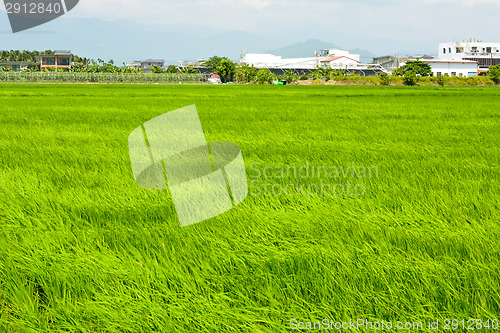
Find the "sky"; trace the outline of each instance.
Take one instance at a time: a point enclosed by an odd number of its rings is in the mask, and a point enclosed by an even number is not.
[[[214,32],[236,30],[282,41],[277,47],[314,38],[340,45],[344,48],[360,48],[367,49],[377,54],[410,53],[437,53],[437,44],[441,42],[458,41],[473,37],[486,41],[499,42],[500,21],[498,17],[500,10],[500,0],[380,0],[376,1],[362,0],[212,0],[80,0],[78,6],[66,16],[70,18],[89,18],[107,21],[127,20],[147,25],[168,25],[170,29],[174,26],[195,25]],[[0,49],[8,48],[9,41],[16,41],[16,34],[9,33],[10,27],[5,19],[0,21],[0,31],[2,35]],[[41,33],[39,39],[55,37]],[[71,29],[71,20],[66,20],[68,29]],[[43,32],[43,26],[32,30]],[[6,12],[0,14],[6,17]]]

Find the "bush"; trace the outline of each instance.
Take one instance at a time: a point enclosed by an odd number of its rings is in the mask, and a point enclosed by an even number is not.
[[[198,74],[198,71],[191,66],[187,67],[182,68],[181,73],[186,74]]]
[[[421,86],[435,86],[436,84],[435,80],[433,80],[433,77],[419,77],[418,80],[418,85]]]
[[[159,66],[155,65],[150,68],[152,73],[157,73],[155,74],[164,73],[164,72]]]
[[[286,70],[285,73],[285,75],[283,75],[284,80],[288,82],[286,83],[293,83],[297,81],[298,81],[299,77],[296,73],[291,70]]]
[[[166,71],[168,73],[176,74],[180,72],[179,71],[175,65],[169,65]]]
[[[314,80],[319,79],[323,80],[328,81],[334,77],[335,76],[344,75],[346,71],[339,70],[335,70],[331,68],[323,67],[317,67],[316,70],[310,73],[310,77]]]
[[[415,72],[411,71],[406,71],[403,76],[403,81],[405,85],[410,86],[414,86],[418,82],[418,78]]]
[[[372,76],[351,75],[350,75],[346,77],[345,82],[355,85],[377,85],[379,81],[377,77],[373,76]]]
[[[438,75],[436,81],[440,86],[444,86],[445,84],[445,77],[442,75]]]
[[[388,74],[383,72],[378,75],[378,79],[381,85],[387,86],[390,85],[390,78]]]
[[[495,65],[497,66],[491,66],[488,71],[487,74],[487,75],[495,84],[499,84],[500,82],[500,65]]]
[[[300,76],[299,80],[305,81],[309,79],[310,78],[306,75],[301,75],[303,76]]]
[[[276,80],[276,76],[270,71],[267,69],[260,69],[257,73],[256,79],[259,84],[271,84]]]

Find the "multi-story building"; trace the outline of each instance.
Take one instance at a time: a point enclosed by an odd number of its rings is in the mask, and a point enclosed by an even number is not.
[[[473,61],[478,62],[480,71],[486,71],[490,66],[499,65],[500,63],[500,43],[495,43],[485,42],[473,38],[460,42],[439,43],[439,60],[456,60]]]
[[[165,67],[165,60],[161,59],[146,59],[148,60],[140,61],[136,61],[129,63],[126,64],[127,67],[134,69],[140,69],[144,72],[150,72],[152,67],[156,66],[162,69],[166,68]]]
[[[389,71],[397,69],[399,66],[399,60],[397,57],[386,55],[388,56],[375,57],[371,63],[372,64],[377,64],[383,67],[384,69]]]
[[[70,69],[72,66],[72,53],[69,51],[61,51],[59,50],[54,52],[54,54],[43,54],[39,55],[40,63],[40,68],[41,70],[49,68],[60,69]]]

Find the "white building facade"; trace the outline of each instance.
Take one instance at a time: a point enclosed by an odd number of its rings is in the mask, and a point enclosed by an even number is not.
[[[427,63],[431,66],[434,77],[435,76],[443,75],[444,76],[472,77],[478,76],[478,62],[474,61],[462,60],[424,60],[423,62]]]
[[[490,66],[499,65],[500,63],[500,43],[495,43],[485,42],[473,38],[460,42],[439,43],[439,60],[459,60],[474,61],[478,63],[479,69],[481,71],[487,70]]]

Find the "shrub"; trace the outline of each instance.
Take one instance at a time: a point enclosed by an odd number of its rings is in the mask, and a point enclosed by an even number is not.
[[[164,73],[164,72],[159,66],[155,65],[150,68],[152,73],[157,73],[155,74]]]
[[[444,86],[445,84],[445,77],[442,75],[438,75],[436,80],[437,82],[440,86]]]
[[[285,75],[283,75],[283,79],[289,83],[293,83],[297,81],[298,81],[299,77],[294,71],[290,70],[286,70],[285,73]]]
[[[304,81],[309,79],[310,78],[306,75],[301,75],[303,76],[300,76],[299,80],[300,80]]]
[[[383,72],[378,75],[378,79],[381,85],[387,86],[390,85],[390,78],[388,74]]]
[[[179,71],[175,65],[169,65],[166,71],[168,73],[176,74],[180,72]]]
[[[415,72],[411,71],[406,71],[403,76],[403,81],[405,85],[410,86],[414,86],[418,82],[418,78]]]
[[[418,80],[418,84],[422,86],[428,86],[435,85],[435,81],[431,79],[433,78],[431,77],[419,77]]]
[[[271,84],[276,80],[276,76],[271,72],[267,69],[260,69],[257,73],[256,79],[259,84]]]
[[[191,66],[187,67],[182,68],[181,73],[186,74],[198,74],[198,71]]]
[[[491,66],[488,71],[487,74],[487,75],[495,84],[499,84],[500,82],[500,65],[495,65],[497,66]]]

